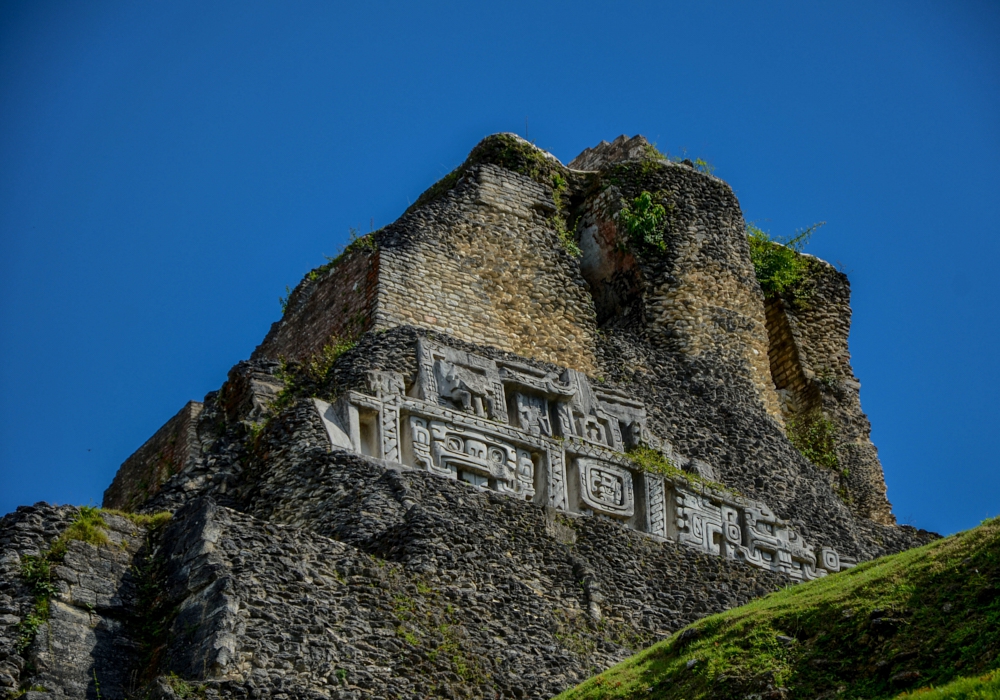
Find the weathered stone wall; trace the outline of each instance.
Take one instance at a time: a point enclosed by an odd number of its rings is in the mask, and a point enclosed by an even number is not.
[[[310,502],[326,501],[331,521],[324,528],[342,542],[316,534],[314,529],[285,525],[277,510],[264,521],[202,501],[180,510],[166,535],[169,579],[177,584],[179,613],[173,630],[192,629],[186,641],[169,648],[165,668],[192,680],[209,679],[222,696],[304,696],[313,691],[341,697],[549,697],[707,612],[723,609],[784,585],[784,577],[743,567],[678,546],[664,545],[596,518],[566,517],[461,483],[390,469],[371,460],[317,451],[283,464],[288,492],[310,483],[325,490]],[[398,508],[379,516],[388,499]],[[309,477],[325,467],[324,479]]]
[[[763,300],[750,259],[743,218],[736,198],[727,183],[683,164],[647,159],[606,165],[600,175],[607,188],[588,201],[579,224],[585,274],[597,300],[602,323],[640,325],[651,343],[663,343],[692,358],[709,357],[719,368],[748,378],[759,400],[771,416],[781,422],[779,402],[773,386],[768,359],[768,339]],[[623,200],[630,203],[645,190],[667,209],[662,251],[626,238],[615,219]]]
[[[557,210],[551,189],[530,178],[486,162],[469,168],[455,187],[443,197],[411,211],[379,237],[381,261],[377,324],[381,329],[403,324],[437,330],[458,338],[590,372],[594,370],[593,337],[596,330],[593,304],[576,260],[562,245],[554,223]]]
[[[363,241],[353,243],[353,250],[347,250],[341,258],[310,273],[290,295],[282,318],[273,324],[271,330],[252,355],[254,359],[286,360],[303,361],[322,351],[329,344],[354,338],[371,327],[377,298],[380,273],[380,255],[367,236]]]
[[[848,345],[851,320],[850,285],[846,276],[824,261],[808,256],[809,264],[804,288],[795,297],[791,294],[769,301],[767,319],[771,339],[770,361],[777,388],[785,392],[784,409],[789,420],[818,410],[833,423],[835,448],[840,471],[837,477],[842,484],[849,506],[859,516],[890,525],[895,523],[887,497],[883,471],[876,449],[870,439],[871,425],[860,406],[860,384],[852,370]]]
[[[103,502],[105,507],[130,511],[158,492],[161,486],[169,477],[186,469],[195,461],[200,453],[200,446],[195,425],[204,405],[199,402],[190,401],[145,443],[122,464],[112,483],[105,492]]]
[[[79,514],[75,507],[38,504],[32,507],[24,507],[0,520],[0,607],[7,612],[0,617],[0,690],[31,689],[29,700],[79,698],[116,700],[135,695],[141,684],[139,673],[140,649],[137,619],[141,599],[138,587],[139,564],[145,557],[147,529],[111,513],[103,514],[108,545],[99,546],[71,539],[62,560],[51,564],[51,582],[54,591],[48,599],[47,615],[38,627],[31,644],[18,655],[16,645],[24,628],[21,623],[36,612],[36,596],[20,573],[29,557],[40,557]]]

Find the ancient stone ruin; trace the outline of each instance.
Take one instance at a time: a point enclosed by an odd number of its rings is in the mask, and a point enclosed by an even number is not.
[[[739,204],[726,183],[686,162],[670,162],[638,135],[589,148],[568,165],[512,134],[484,138],[464,163],[422,195],[396,222],[352,243],[337,259],[309,273],[292,293],[282,316],[248,360],[236,364],[223,387],[186,406],[124,463],[106,493],[102,513],[44,504],[21,508],[0,521],[0,690],[41,698],[205,697],[298,698],[550,697],[704,615],[928,541],[934,535],[895,524],[849,359],[849,285],[843,273],[813,257],[796,292],[765,297],[755,275]],[[644,192],[664,209],[653,239],[626,236],[620,211]],[[827,450],[812,462],[792,443],[806,420],[821,420],[829,435]],[[100,538],[80,536],[80,522],[96,519]]]

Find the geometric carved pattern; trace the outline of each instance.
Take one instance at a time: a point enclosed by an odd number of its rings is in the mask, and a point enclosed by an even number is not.
[[[647,530],[650,534],[666,538],[667,534],[665,487],[663,477],[647,473],[643,475],[645,480],[646,502]]]

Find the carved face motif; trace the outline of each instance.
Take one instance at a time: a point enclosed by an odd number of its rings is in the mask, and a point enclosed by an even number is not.
[[[590,494],[593,499],[613,506],[621,506],[623,497],[623,487],[622,480],[619,476],[603,470],[594,468],[590,472],[590,483],[589,481]]]

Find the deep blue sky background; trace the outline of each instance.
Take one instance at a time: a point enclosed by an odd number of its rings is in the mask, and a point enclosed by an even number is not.
[[[98,505],[119,464],[185,403],[219,387],[231,365],[248,356],[280,313],[278,297],[342,246],[352,225],[366,231],[390,222],[489,132],[523,132],[565,162],[602,139],[641,132],[667,152],[708,159],[736,190],[746,217],[779,236],[826,219],[808,251],[844,266],[853,281],[853,359],[898,520],[949,534],[1000,512],[998,325],[1000,242],[1000,5],[995,2],[867,2],[514,3],[8,2],[0,10],[0,514],[39,500]]]

